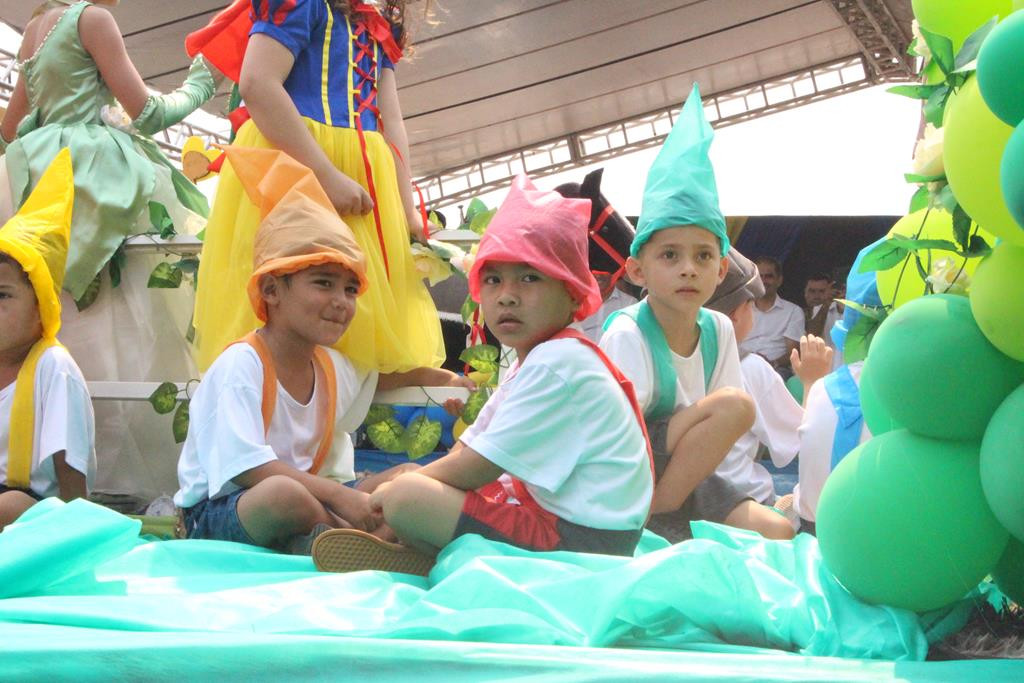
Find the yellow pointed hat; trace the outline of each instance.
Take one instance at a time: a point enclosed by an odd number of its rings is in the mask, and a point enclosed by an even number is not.
[[[0,252],[6,253],[18,262],[27,275],[36,295],[44,338],[55,339],[60,327],[61,314],[60,291],[63,283],[69,240],[74,194],[74,181],[70,151],[65,147],[53,160],[22,207],[0,230]]]
[[[265,274],[288,274],[322,263],[339,263],[355,273],[360,283],[359,294],[363,293],[367,286],[365,258],[350,229],[339,216],[312,171],[283,152],[276,150],[230,146],[225,149],[229,161],[250,199],[260,210],[262,219],[254,239],[253,272],[247,286],[248,297],[258,318],[266,322],[266,305],[259,291],[259,278]]]

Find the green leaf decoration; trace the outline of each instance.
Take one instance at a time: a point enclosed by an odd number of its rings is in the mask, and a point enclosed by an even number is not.
[[[937,90],[943,87],[943,84],[935,84],[933,85],[898,85],[887,89],[887,92],[898,95],[908,97],[915,99],[927,99]]]
[[[420,415],[410,422],[406,428],[401,440],[410,459],[415,460],[434,451],[440,441],[442,429],[440,422],[428,419],[425,415]]]
[[[167,239],[176,234],[173,223],[165,206],[158,202],[150,201],[148,206],[150,222],[154,232],[159,232],[162,239]]]
[[[372,404],[363,423],[368,426],[396,417],[393,406],[385,404]]]
[[[969,245],[969,239],[971,224],[972,222],[970,217],[958,204],[953,211],[953,219],[952,224],[954,236],[958,244],[966,251]]]
[[[159,414],[166,414],[174,410],[179,391],[177,385],[172,382],[164,382],[151,394],[148,400],[154,409]]]
[[[480,307],[468,294],[460,310],[463,321],[467,324],[471,324],[474,312]]]
[[[976,61],[982,44],[989,34],[995,27],[999,20],[998,17],[993,17],[988,22],[977,29],[968,36],[955,56],[954,65],[954,70],[961,73],[965,71],[972,70],[976,67]]]
[[[929,206],[931,199],[930,189],[923,185],[917,189],[911,200],[908,213],[914,213]]]
[[[476,370],[484,372],[496,372],[498,368],[498,364],[499,352],[498,348],[487,344],[480,344],[468,348],[460,354],[459,359],[472,367]]]
[[[927,279],[929,277],[929,273],[924,266],[919,255],[915,253],[913,256],[913,261],[921,279],[926,283],[925,288],[925,293],[931,292],[931,286]]]
[[[466,402],[462,416],[462,420],[468,425],[473,424],[477,418],[481,409],[486,402],[490,395],[490,391],[486,388],[478,388],[476,391],[472,392]]]
[[[888,313],[887,309],[883,306],[867,306],[857,302],[844,299],[839,299],[837,302],[858,312],[862,315],[878,321],[884,320]]]
[[[194,256],[190,257],[182,257],[174,266],[176,269],[181,271],[185,274],[194,275],[198,272],[199,262],[198,258]]]
[[[926,121],[937,127],[941,127],[945,107],[950,94],[952,90],[947,86],[941,86],[932,93],[926,101],[923,107],[923,115]]]
[[[466,213],[466,220],[467,222],[471,221],[473,217],[479,213],[485,212],[488,210],[483,201],[478,198],[473,198],[468,205]]]
[[[87,287],[80,298],[75,301],[76,307],[78,311],[84,310],[94,303],[100,291],[101,285],[101,275],[97,274]]]
[[[900,235],[893,235],[889,240],[894,242],[896,246],[902,247],[908,251],[933,250],[934,249],[952,251],[957,251],[957,245],[948,240],[936,239],[921,239],[911,238]]]
[[[122,272],[127,260],[123,242],[115,251],[112,255],[108,263],[108,269],[112,287],[117,287],[120,285]]]
[[[151,273],[146,287],[153,288],[178,288],[182,281],[183,272],[177,268],[173,264],[166,262],[160,262]]]
[[[479,213],[478,213],[473,217],[469,223],[469,229],[478,235],[482,235],[486,229],[494,215],[496,214],[497,209],[493,209]]]
[[[924,175],[909,173],[905,173],[904,176],[905,180],[909,183],[928,183],[942,180],[946,180],[945,174],[928,175]]]
[[[394,418],[392,417],[368,426],[366,431],[368,437],[375,448],[388,453],[400,453],[406,451],[401,441],[405,428]]]
[[[982,236],[975,234],[970,237],[967,253],[970,257],[978,257],[990,255],[992,248]]]
[[[948,212],[952,214],[958,206],[958,203],[952,191],[951,187],[948,184],[943,186],[936,195],[937,203]]]
[[[430,211],[428,214],[428,221],[439,227],[443,228],[444,227],[440,218],[438,214],[434,211]]]
[[[190,418],[189,417],[189,411],[190,401],[187,398],[179,403],[172,419],[172,431],[176,444],[184,442],[187,436]]]
[[[925,27],[920,27],[921,33],[932,55],[932,59],[938,66],[943,73],[947,75],[953,71],[955,62],[952,41],[948,37],[928,31]]]
[[[909,250],[894,243],[891,238],[879,244],[863,257],[858,272],[864,273],[887,270],[894,267],[903,261],[909,255]]]
[[[844,346],[843,357],[847,364],[863,360],[867,357],[869,348],[877,329],[881,325],[881,321],[867,316],[861,316],[847,335]]]

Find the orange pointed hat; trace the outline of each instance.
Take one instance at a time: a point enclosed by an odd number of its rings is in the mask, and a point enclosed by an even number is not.
[[[43,338],[55,339],[61,324],[60,292],[64,278],[74,197],[74,181],[70,151],[64,147],[50,164],[21,208],[0,230],[0,252],[6,253],[18,262],[26,274],[37,298]]]
[[[252,202],[259,207],[262,219],[254,238],[253,271],[247,286],[247,293],[257,317],[265,322],[267,318],[265,303],[259,291],[259,278],[265,274],[284,275],[325,263],[339,263],[354,273],[359,279],[359,294],[363,293],[368,285],[364,255],[349,228],[339,216],[311,170],[283,152],[276,150],[228,146],[226,150],[228,160]]]

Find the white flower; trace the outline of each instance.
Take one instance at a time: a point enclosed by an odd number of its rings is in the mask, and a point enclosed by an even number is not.
[[[934,262],[930,273],[927,279],[934,293],[945,293],[966,296],[971,283],[970,278],[963,270],[962,264],[950,257],[945,257]]]
[[[475,260],[479,243],[472,244],[473,245],[468,253],[464,253],[451,259],[451,264],[462,273],[468,276],[469,272],[472,268],[473,264]]]
[[[916,143],[912,165],[912,172],[917,175],[930,176],[944,175],[943,154],[943,147],[944,129],[935,127],[931,124],[927,124],[922,137]]]
[[[130,134],[134,134],[136,132],[132,124],[132,120],[123,109],[118,105],[108,105],[102,105],[100,112],[101,120],[109,126],[116,128]]]
[[[932,56],[929,47],[920,29],[920,25],[915,18],[912,22],[912,33],[914,40],[914,53],[924,59],[926,65]]]
[[[418,242],[414,242],[411,246],[415,266],[425,279],[426,277],[432,287],[448,278],[452,273],[451,266],[434,251]]]

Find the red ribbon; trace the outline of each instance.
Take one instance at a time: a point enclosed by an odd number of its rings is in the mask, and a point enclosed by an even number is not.
[[[357,0],[353,0],[351,7],[354,13],[361,15],[361,20],[374,40],[380,45],[392,63],[398,63],[403,54],[402,50],[395,40],[390,22],[382,16],[377,8]]]

